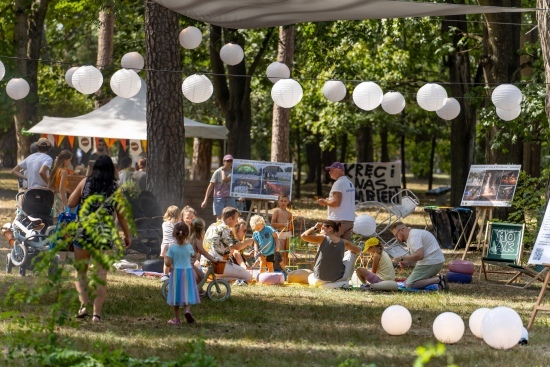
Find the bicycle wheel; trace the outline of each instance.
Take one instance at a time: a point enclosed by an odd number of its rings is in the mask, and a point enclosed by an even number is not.
[[[11,273],[13,267],[13,263],[11,261],[11,255],[9,254],[7,254],[6,271],[7,273]]]
[[[27,250],[25,246],[25,245],[18,241],[16,241],[13,248],[11,252],[11,262],[16,266],[20,266],[26,261],[27,257]]]
[[[164,300],[168,299],[167,298],[168,292],[169,280],[165,280],[162,284],[161,289],[161,294]]]
[[[222,302],[229,298],[231,293],[231,289],[230,285],[226,280],[220,279],[216,279],[208,284],[207,289],[207,294],[209,298],[213,301],[218,302]]]

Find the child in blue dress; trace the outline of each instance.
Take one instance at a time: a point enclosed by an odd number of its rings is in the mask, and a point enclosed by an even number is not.
[[[266,224],[264,218],[258,215],[253,215],[250,220],[250,225],[254,231],[252,237],[254,241],[254,247],[255,257],[260,256],[260,273],[264,273],[267,266],[269,272],[274,272],[274,255],[279,249],[276,243],[278,240],[277,232],[272,227]]]
[[[195,321],[190,311],[190,305],[200,303],[200,298],[196,283],[195,275],[191,261],[194,251],[192,244],[186,242],[189,232],[189,228],[184,222],[179,222],[174,225],[173,237],[177,242],[169,247],[165,256],[165,265],[171,269],[169,281],[167,301],[168,305],[173,306],[174,318],[167,322],[171,325],[177,325],[181,323],[179,315],[179,310],[181,306],[185,306],[184,314],[187,322],[192,323]]]

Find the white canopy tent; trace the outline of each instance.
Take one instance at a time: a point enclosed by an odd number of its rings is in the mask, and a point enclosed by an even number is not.
[[[85,115],[69,118],[50,117],[44,116],[43,120],[30,129],[30,133],[46,134],[70,136],[82,136],[108,138],[147,140],[146,111],[146,84],[143,80],[140,92],[132,98],[116,97],[104,106]],[[185,136],[212,139],[227,139],[228,129],[224,126],[207,124],[184,118]]]
[[[532,11],[537,9],[491,6],[466,5],[411,1],[384,0],[240,0],[154,0],[158,3],[170,9],[193,19],[220,26],[237,29],[273,27],[306,22],[341,20],[355,20],[435,16]]]

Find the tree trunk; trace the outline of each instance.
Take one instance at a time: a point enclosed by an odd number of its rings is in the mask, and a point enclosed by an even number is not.
[[[304,183],[310,183],[320,181],[320,177],[318,175],[318,170],[317,168],[321,166],[321,158],[320,139],[316,136],[314,136],[314,141],[308,142],[305,147],[306,157],[307,170],[306,175],[306,179]]]
[[[193,149],[193,158],[192,165],[191,180],[209,180],[211,172],[210,171],[210,166],[212,158],[212,150],[213,140],[211,139],[194,138]]]
[[[98,34],[97,68],[101,71],[105,80],[109,79],[113,73],[113,68],[107,68],[113,64],[114,30],[115,21],[113,11],[113,2],[109,1],[105,8],[99,14],[99,22],[100,24]],[[109,87],[107,82],[105,88],[100,88],[95,94],[95,108],[97,109],[109,102],[111,98],[110,94],[106,92]],[[107,71],[109,75],[105,74]]]
[[[361,125],[357,130],[356,140],[355,140],[357,156],[357,162],[361,163],[374,162],[374,153],[373,144],[372,127],[369,125]]]
[[[290,109],[280,107],[274,104],[273,109],[272,141],[271,146],[271,161],[278,162],[291,162],[289,143],[290,137]],[[295,28],[292,24],[291,26],[279,27],[279,38],[278,55],[277,60],[287,65],[292,70],[294,51]]]
[[[550,77],[550,13],[547,11],[536,11],[537,20],[539,37],[540,37],[541,51],[544,64],[546,87],[545,109],[547,118],[550,124],[550,83],[549,85]],[[542,9],[546,9],[548,6],[548,0],[537,0],[537,8]],[[546,198],[550,200],[550,180],[548,181],[546,193]]]
[[[1,167],[11,169],[17,165],[16,155],[17,149],[14,126],[8,127],[8,131],[4,132],[0,137],[0,145],[3,149],[0,149],[0,157]]]
[[[184,179],[185,135],[183,109],[183,96],[181,91],[182,79],[180,68],[180,46],[178,41],[179,29],[178,14],[154,2],[146,1],[145,6],[145,26],[147,77],[147,136],[148,140],[147,153],[147,187],[157,198],[163,211],[170,205],[181,205],[184,201]]]
[[[388,143],[388,131],[385,127],[381,127],[380,131],[381,151],[381,157],[380,161],[383,162],[389,162],[390,160],[389,156]]]

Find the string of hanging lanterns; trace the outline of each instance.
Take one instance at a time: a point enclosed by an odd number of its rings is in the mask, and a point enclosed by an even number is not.
[[[357,107],[369,112],[380,106],[387,113],[392,115],[401,113],[405,107],[406,101],[403,95],[397,91],[383,92],[379,85],[371,81],[359,83],[353,90],[352,98]],[[277,61],[270,64],[266,70],[266,76],[274,84],[271,91],[271,96],[275,104],[283,108],[292,108],[300,102],[303,96],[303,90],[299,82],[290,78],[290,70],[286,64]],[[143,57],[138,52],[131,52],[124,55],[121,60],[122,69],[115,72],[110,80],[110,87],[117,96],[128,98],[135,96],[141,88],[141,79],[137,73],[141,71],[145,64]],[[416,101],[420,107],[427,111],[435,112],[443,120],[452,120],[460,114],[460,103],[454,98],[448,97],[445,88],[435,83],[427,83],[419,89],[416,95]],[[503,84],[494,89],[491,99],[496,108],[496,115],[503,120],[510,121],[518,117],[521,112],[522,93],[515,85]],[[89,65],[71,68],[66,71],[65,78],[68,85],[83,94],[92,94],[98,91],[103,83],[103,75],[96,67]],[[211,80],[203,74],[194,74],[185,78],[182,84],[182,94],[192,103],[201,103],[210,99],[213,93],[213,86]],[[344,99],[347,93],[344,83],[339,80],[327,80],[321,90],[324,97],[331,102],[338,102]],[[194,26],[188,26],[180,32],[178,38],[182,47],[186,49],[194,49],[201,45],[202,39],[202,32]],[[244,52],[241,46],[235,43],[228,43],[220,49],[220,58],[227,65],[238,65],[244,58]],[[22,78],[13,78],[7,83],[6,90],[9,97],[15,100],[25,98],[30,90],[28,82]],[[5,75],[5,65],[0,61],[0,81]]]

